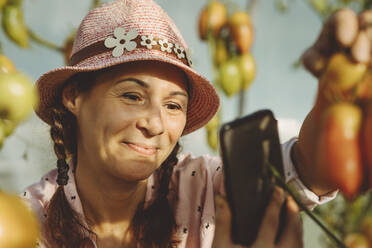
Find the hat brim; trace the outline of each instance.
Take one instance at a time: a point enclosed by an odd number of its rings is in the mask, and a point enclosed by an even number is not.
[[[66,66],[49,71],[41,76],[36,83],[39,94],[39,105],[35,111],[41,119],[50,125],[52,124],[51,111],[56,104],[56,100],[60,94],[65,82],[72,76],[80,72],[87,72],[101,69],[128,62],[141,61],[158,61],[168,63],[176,66],[183,70],[188,77],[190,85],[190,90],[189,95],[191,96],[189,100],[186,125],[183,134],[184,135],[188,134],[204,126],[215,114],[218,110],[219,106],[219,98],[216,91],[209,81],[193,69],[172,57],[169,57],[158,51],[140,51],[144,49],[136,49],[135,51],[116,58],[111,55],[110,51],[87,59],[74,66]]]

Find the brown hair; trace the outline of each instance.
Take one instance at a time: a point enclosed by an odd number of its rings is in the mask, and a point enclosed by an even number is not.
[[[70,169],[66,161],[67,156],[71,156],[75,165],[77,160],[77,137],[76,133],[77,127],[76,117],[63,106],[61,97],[57,102],[56,106],[52,111],[54,121],[50,131],[51,137],[54,143],[54,150],[57,157],[58,178],[57,179],[58,187],[47,207],[47,215],[45,225],[45,242],[51,247],[81,247],[86,241],[88,236],[96,238],[96,234],[80,223],[78,214],[72,209],[66,198],[64,187],[68,181],[68,170]],[[178,163],[177,155],[180,149],[178,142],[171,153],[158,169],[157,174],[160,181],[160,185],[156,197],[146,208],[142,201],[137,208],[129,229],[136,241],[140,243],[143,247],[173,247],[180,242],[173,237],[174,230],[177,227],[173,211],[167,197],[168,195],[169,184],[174,166]],[[94,85],[94,79],[97,72],[91,72],[89,73],[80,73],[72,77],[67,83],[75,83],[79,92],[89,91]]]

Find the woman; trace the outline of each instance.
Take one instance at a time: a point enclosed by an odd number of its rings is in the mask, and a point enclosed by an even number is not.
[[[223,198],[214,196],[224,193],[220,158],[206,156],[194,157],[189,154],[178,155],[180,149],[179,138],[205,125],[217,111],[219,102],[216,92],[208,81],[190,67],[192,63],[186,44],[172,21],[159,6],[149,0],[116,0],[91,11],[82,22],[77,33],[69,66],[53,70],[43,75],[37,82],[40,98],[40,105],[36,111],[39,117],[51,126],[51,135],[56,153],[58,170],[53,170],[43,177],[40,182],[28,187],[23,194],[37,214],[42,224],[43,235],[40,241],[40,247],[212,247],[232,247],[229,230],[230,217],[228,208]],[[285,196],[281,190],[276,189],[253,247],[273,247],[279,211]],[[292,149],[295,139],[283,145],[286,180],[297,188],[309,207],[334,198],[334,192],[320,198],[301,183],[291,160]],[[301,224],[296,205],[290,197],[287,206],[289,210],[288,224],[277,247],[302,247]],[[300,174],[302,180],[314,190],[318,184],[311,184],[306,174]],[[323,188],[313,192],[329,192],[333,188]],[[296,167],[302,166],[302,159],[297,159]],[[294,158],[300,158],[295,151]]]

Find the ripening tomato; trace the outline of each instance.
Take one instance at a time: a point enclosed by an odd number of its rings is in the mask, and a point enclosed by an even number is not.
[[[237,11],[230,17],[228,22],[229,24],[229,29],[231,33],[231,35],[240,53],[244,54],[249,52],[253,43],[254,37],[254,30],[251,21],[250,16],[245,12],[241,11]]]
[[[363,179],[363,169],[360,142],[360,135],[362,119],[362,112],[359,107],[347,102],[342,102],[331,105],[324,113],[321,126],[321,129],[318,141],[316,162],[318,167],[321,171],[318,175],[323,175],[324,179],[328,181],[331,187],[338,187],[348,199],[352,198],[359,190]]]
[[[218,1],[211,1],[202,11],[199,18],[199,36],[201,40],[207,40],[208,30],[211,30],[213,35],[216,37],[218,36],[223,26],[226,24],[227,20],[227,12],[226,8],[224,4]]]
[[[362,80],[368,68],[367,64],[359,63],[354,63],[348,56],[343,53],[335,53],[329,60],[327,67],[325,71],[322,75],[320,79],[322,83],[326,83],[331,85],[338,91],[343,92],[352,89],[356,84]]]

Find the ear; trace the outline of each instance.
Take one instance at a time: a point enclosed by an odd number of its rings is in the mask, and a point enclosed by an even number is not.
[[[76,83],[68,83],[64,88],[62,92],[62,102],[65,107],[72,113],[76,116],[78,114],[80,107],[81,101],[81,97],[82,97],[79,91],[76,86]]]

